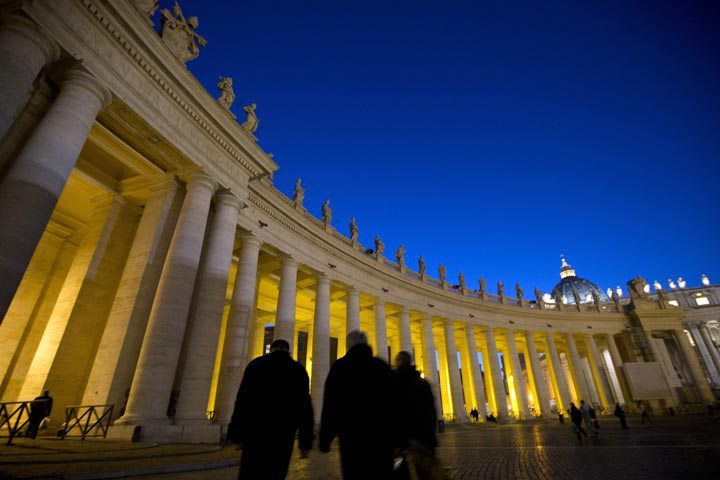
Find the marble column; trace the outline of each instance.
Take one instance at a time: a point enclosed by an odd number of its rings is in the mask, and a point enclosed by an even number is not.
[[[376,356],[386,361],[389,361],[388,354],[388,348],[386,324],[386,317],[385,302],[379,298],[375,298],[375,304],[374,308],[375,318],[375,342]]]
[[[698,328],[695,324],[688,325],[688,330],[692,336],[698,351],[709,375],[712,380],[715,380],[718,376],[718,371],[712,359],[705,343]]]
[[[492,378],[493,389],[497,411],[497,418],[504,419],[508,418],[507,401],[499,360],[494,332],[492,326],[486,326],[487,352],[489,367]]]
[[[464,403],[463,398],[461,378],[458,362],[457,348],[455,336],[454,323],[451,319],[444,319],[444,327],[446,350],[451,397],[455,420],[462,423],[468,423],[467,412]]]
[[[0,83],[0,139],[2,139],[27,100],[33,88],[34,81],[43,67],[57,60],[60,56],[60,50],[56,43],[46,37],[40,28],[33,21],[18,15],[8,15],[0,24]]]
[[[4,317],[59,198],[71,173],[97,114],[111,99],[111,94],[87,73],[75,69],[65,72],[59,94],[20,152],[0,184],[0,221],[3,227],[2,247],[0,251],[0,319]]]
[[[122,405],[125,399],[125,393],[130,386],[141,347],[145,329],[174,229],[184,197],[174,176],[164,176],[147,187],[150,191],[150,196],[146,203],[130,249],[93,365],[82,400],[82,404],[109,404]]]
[[[317,289],[316,293],[312,345],[311,395],[316,422],[319,423],[323,402],[325,383],[330,365],[329,359],[330,349],[330,279],[322,273],[317,275]]]
[[[583,400],[591,404],[591,399],[585,377],[580,358],[575,341],[572,334],[568,332],[566,335],[569,353],[571,358],[571,363],[570,367],[573,374],[573,378],[575,382],[576,390],[579,396],[578,401]]]
[[[290,344],[290,351],[294,354],[295,346],[293,343],[295,326],[296,306],[296,295],[297,273],[298,269],[297,262],[289,255],[284,255],[280,258],[282,263],[277,308],[276,321],[273,338],[274,340],[281,339],[288,341]]]
[[[434,341],[434,337],[432,325],[432,316],[428,314],[424,314],[421,325],[422,331],[423,371],[424,377],[430,384],[434,399],[436,411],[439,420],[442,417],[439,386],[438,383],[438,370],[436,364],[436,350]]]
[[[203,260],[198,276],[196,297],[191,311],[186,341],[186,360],[181,375],[175,418],[178,423],[207,423],[206,413],[216,357],[234,245],[238,214],[242,202],[232,193],[225,191],[216,195],[216,205]]]
[[[400,309],[399,320],[400,348],[400,350],[408,352],[412,357],[413,351],[411,335],[410,316],[410,312],[408,308],[402,305]]]
[[[653,361],[659,363],[662,371],[666,379],[671,396],[665,400],[668,406],[676,406],[679,402],[679,398],[675,388],[670,385],[670,378],[677,379],[677,375],[673,367],[666,364],[652,335],[652,331],[646,328],[645,333],[648,345],[652,353]]]
[[[703,324],[698,324],[696,327],[699,332],[708,352],[717,371],[720,372],[720,352],[718,352],[718,349],[713,342],[707,329]]]
[[[520,409],[519,414],[521,418],[528,418],[530,415],[528,404],[527,390],[520,363],[514,333],[514,329],[507,329],[507,337],[508,347],[514,381],[516,396],[519,408]]]
[[[621,391],[619,392],[622,396],[624,401],[623,404],[631,399],[630,391],[624,374],[622,358],[618,350],[614,335],[608,333],[607,337],[608,341],[608,349],[615,372]]]
[[[479,413],[483,420],[488,416],[487,402],[482,373],[478,359],[478,355],[475,336],[474,326],[469,322],[466,326],[466,339],[468,350],[468,361],[469,365],[467,367],[471,376],[473,390]]]
[[[346,313],[346,335],[353,330],[360,330],[360,291],[353,287],[349,287],[347,292]]]
[[[697,358],[684,331],[680,330],[674,330],[673,333],[677,342],[680,346],[688,366],[689,366],[695,386],[699,394],[703,401],[708,402],[714,401],[714,397],[707,382]]]
[[[116,424],[168,424],[169,420],[166,414],[179,359],[204,239],[210,203],[217,185],[210,177],[202,173],[195,173],[190,177],[186,195],[165,263],[152,309],[149,318],[125,413]]]
[[[602,404],[609,413],[614,405],[612,393],[609,387],[609,380],[603,363],[595,342],[593,335],[589,333],[587,344],[594,366],[596,381],[596,386],[601,398]]]
[[[254,319],[254,311],[257,282],[257,270],[260,248],[262,244],[261,240],[249,231],[241,235],[242,244],[240,251],[230,307],[228,315],[223,343],[215,404],[215,422],[227,426],[231,417],[237,392],[240,385],[248,357],[250,328]]]
[[[568,383],[564,372],[553,336],[552,332],[546,332],[548,348],[552,365],[552,370],[556,385],[558,390],[558,394],[561,405],[557,408],[564,411],[570,408],[570,402],[571,402]]]
[[[538,403],[542,414],[547,418],[551,415],[551,409],[549,401],[549,393],[547,389],[547,385],[540,365],[539,358],[533,333],[530,331],[526,331],[526,339],[529,361],[533,376]]]

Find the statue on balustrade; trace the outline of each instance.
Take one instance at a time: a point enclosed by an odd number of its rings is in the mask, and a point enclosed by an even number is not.
[[[349,229],[350,227],[350,239],[353,246],[357,241],[358,236],[359,232],[356,222],[355,217],[351,218]]]
[[[134,0],[133,2],[137,8],[143,12],[143,13],[149,17],[153,16],[158,8],[159,7],[158,0]]]
[[[375,256],[376,260],[378,260],[382,259],[384,251],[385,246],[383,242],[381,240],[379,235],[376,235],[374,242],[375,246]]]
[[[658,299],[660,306],[663,309],[668,309],[667,296],[664,290],[660,289],[658,290],[657,291]]]
[[[500,280],[498,280],[497,285],[497,294],[501,303],[504,303],[504,283]]]
[[[621,312],[620,299],[620,297],[617,291],[613,291],[611,295],[611,298],[615,306],[617,312]]]
[[[395,256],[396,261],[398,270],[402,272],[404,268],[404,261],[405,249],[404,245],[401,244],[396,251]]]
[[[426,264],[423,255],[421,254],[418,261],[418,271],[421,281],[424,281],[426,272]]]
[[[581,300],[579,292],[575,289],[573,289],[572,294],[573,292],[573,296],[575,303],[575,305],[578,311],[581,311]]]
[[[231,77],[227,77],[219,76],[220,80],[217,86],[221,93],[219,98],[216,100],[218,104],[224,108],[229,111],[236,97],[233,87],[233,81]]]
[[[459,278],[459,285],[461,293],[464,295],[466,291],[466,278],[462,271],[461,272],[460,270],[458,280]]]
[[[536,298],[537,305],[538,305],[540,309],[544,309],[544,302],[543,298],[542,293],[536,286],[534,289],[534,294]]]
[[[330,200],[326,199],[322,206],[322,210],[321,212],[323,225],[326,230],[330,227],[332,219],[332,210],[330,207]]]
[[[441,262],[438,266],[438,273],[440,285],[444,288],[446,282],[446,278],[447,272],[446,268]]]
[[[253,139],[257,140],[254,134],[257,130],[259,125],[259,121],[255,113],[256,105],[253,103],[249,105],[242,108],[246,113],[246,120],[241,126],[244,130],[248,132],[253,138]]]
[[[161,10],[161,27],[160,36],[169,49],[184,63],[199,57],[199,46],[206,46],[207,42],[204,38],[195,32],[199,23],[197,17],[193,17],[185,18],[177,2],[176,1],[171,11],[167,9]]]
[[[295,208],[302,208],[303,206],[304,198],[306,190],[302,187],[301,182],[301,178],[298,178],[295,183],[294,189],[293,200]]]
[[[478,281],[479,287],[479,294],[481,299],[486,300],[487,298],[487,293],[486,280],[481,276],[480,276]]]
[[[559,311],[563,311],[564,306],[563,305],[563,297],[562,293],[558,290],[559,291],[556,291],[554,296],[556,308]]]
[[[638,276],[633,279],[627,282],[628,291],[631,299],[635,300],[636,299],[643,300],[647,298],[647,294],[645,290],[647,283],[642,277]]]

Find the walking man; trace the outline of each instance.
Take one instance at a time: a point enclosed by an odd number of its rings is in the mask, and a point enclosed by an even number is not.
[[[644,424],[646,420],[651,424],[653,424],[653,423],[649,414],[649,407],[645,404],[641,404],[642,411],[641,416],[641,424]]]
[[[614,414],[616,416],[619,418],[620,424],[622,429],[628,429],[627,423],[626,422],[626,418],[624,410],[621,407],[619,403],[616,403]]]
[[[41,424],[44,418],[50,416],[53,404],[53,400],[49,393],[49,390],[45,390],[42,395],[35,398],[31,404],[28,426],[26,433],[26,436],[30,438],[35,439],[38,433]]]
[[[313,439],[313,413],[309,390],[309,379],[305,368],[291,358],[287,340],[275,340],[271,345],[269,354],[255,359],[247,365],[238,393],[227,437],[239,449],[243,451],[239,477],[243,480],[281,480],[286,477],[294,444],[295,436],[299,430],[300,458],[307,458]]]
[[[583,399],[581,401],[580,411],[585,424],[590,433],[592,437],[596,437],[598,434],[596,429],[594,423],[591,412],[591,408]]]
[[[570,406],[570,418],[573,425],[573,429],[577,436],[578,440],[582,440],[581,434],[587,438],[587,433],[582,427],[583,416],[580,410],[571,401]]]

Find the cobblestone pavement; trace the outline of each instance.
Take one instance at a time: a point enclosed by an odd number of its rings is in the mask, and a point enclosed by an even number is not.
[[[621,430],[615,417],[602,419],[599,438],[577,441],[568,424],[544,422],[501,425],[489,424],[451,427],[441,436],[438,454],[446,468],[449,480],[490,479],[563,479],[582,480],[605,479],[720,479],[720,419],[698,416],[656,418],[654,425],[642,425],[630,418],[630,430]],[[117,444],[111,448],[107,442],[64,443],[47,440],[45,446],[30,450],[30,445],[0,449],[0,479],[7,472],[17,478],[38,478],[61,474],[65,478],[97,478],[172,479],[185,480],[196,479],[229,480],[238,478],[238,469],[236,464],[239,454],[228,447],[187,445],[161,446],[134,444]],[[288,480],[340,480],[337,450],[325,455],[313,450],[309,460],[293,459]],[[130,471],[142,472],[151,470],[171,473],[127,477]],[[73,461],[73,451],[83,455]]]

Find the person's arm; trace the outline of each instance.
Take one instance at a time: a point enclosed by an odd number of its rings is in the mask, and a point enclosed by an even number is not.
[[[304,377],[302,383],[302,403],[300,415],[299,430],[298,437],[299,443],[299,447],[301,451],[301,458],[305,458],[307,456],[307,452],[311,450],[314,436],[313,430],[314,424],[314,417],[312,403],[309,391],[309,379],[306,371],[302,368],[302,373]]]

